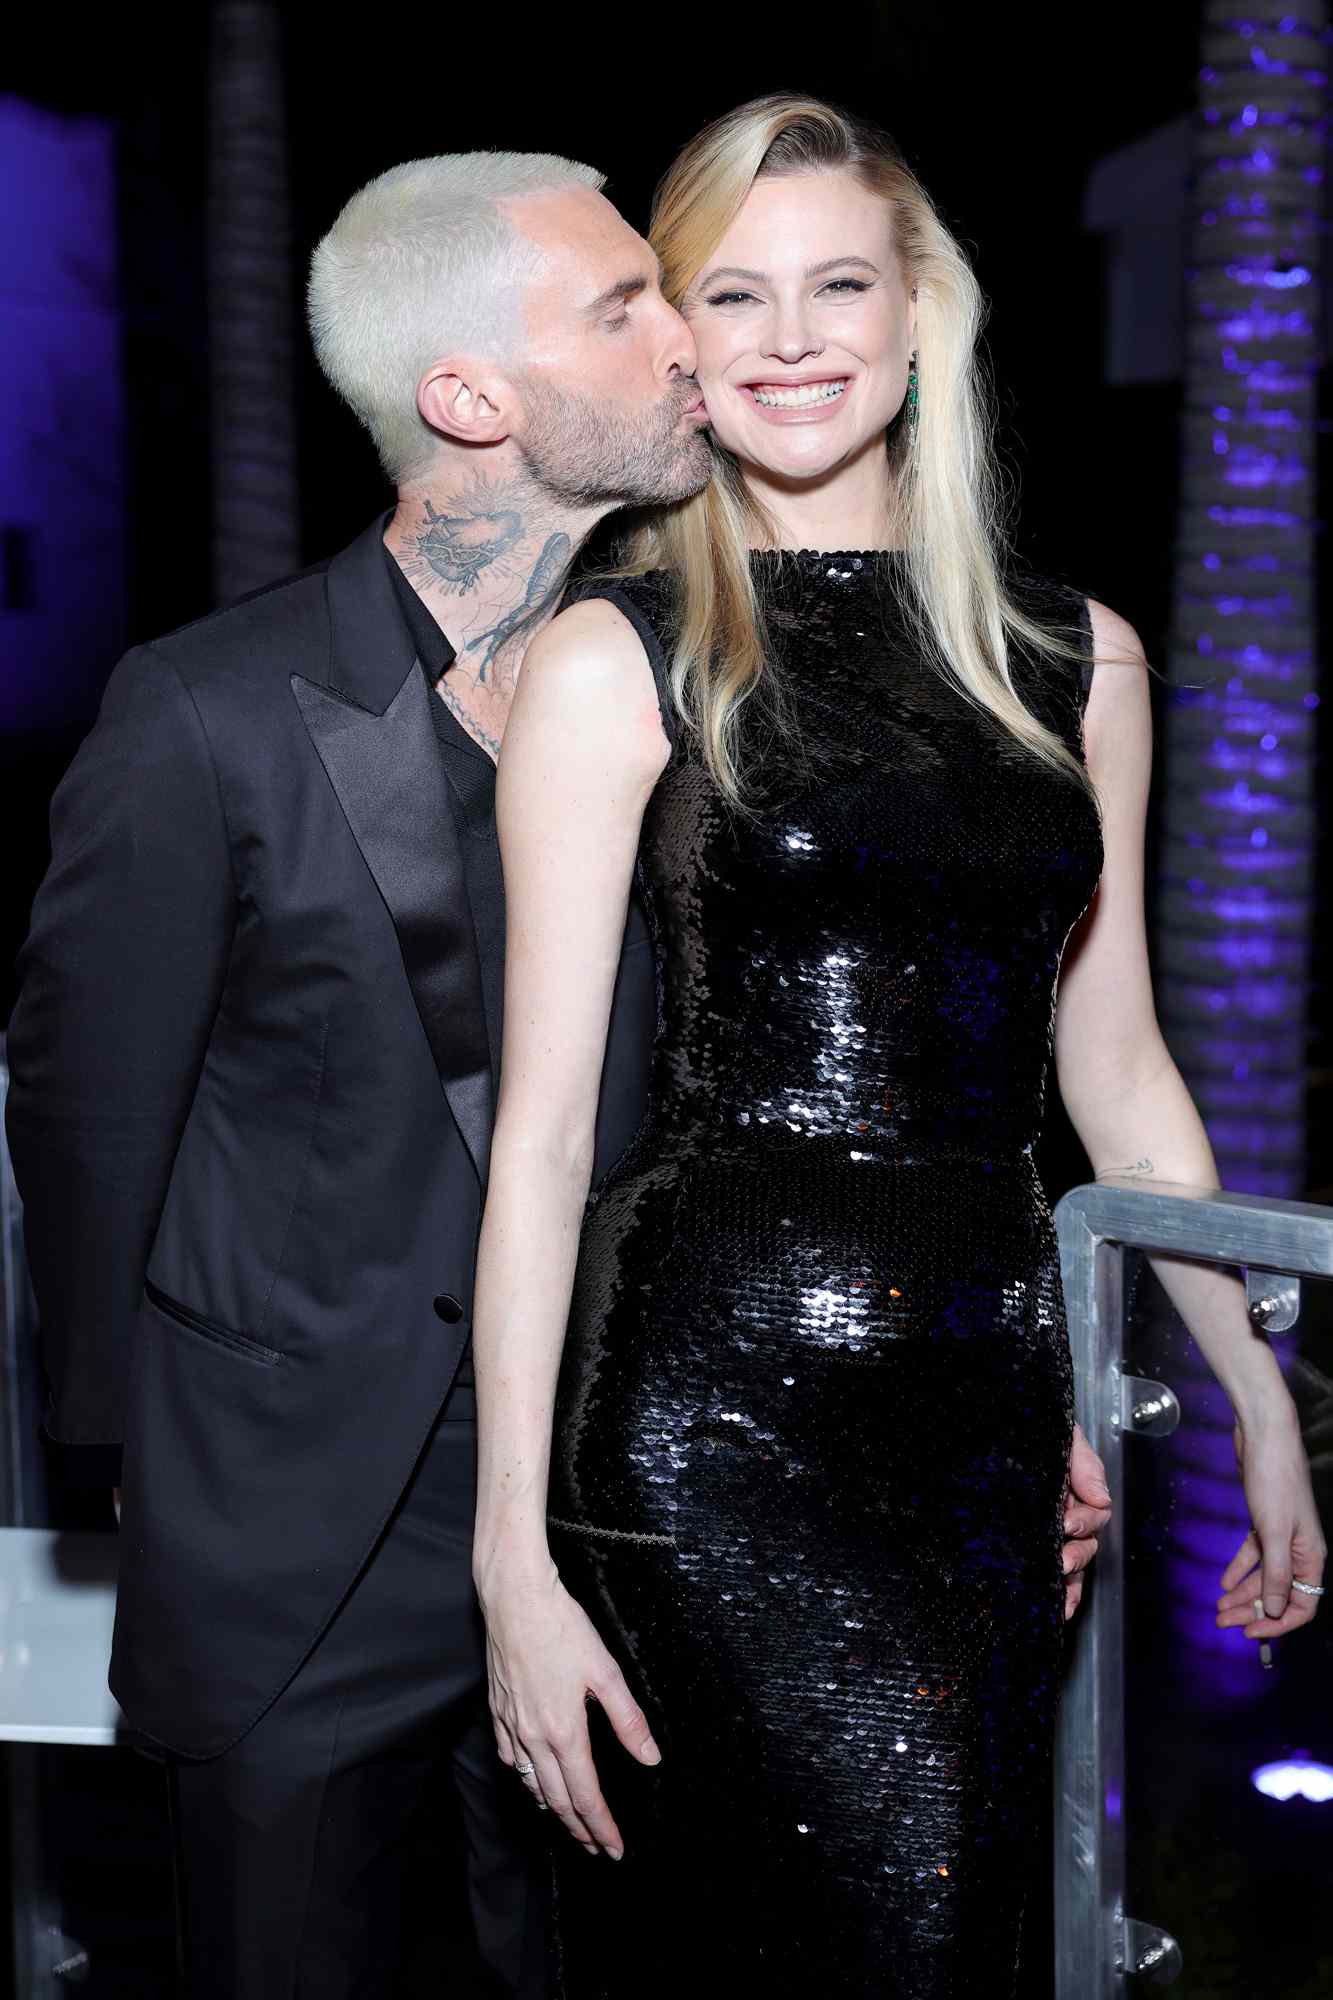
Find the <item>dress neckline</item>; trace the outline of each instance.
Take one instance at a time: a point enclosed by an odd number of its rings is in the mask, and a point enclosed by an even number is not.
[[[870,549],[844,549],[826,550],[806,548],[792,549],[776,547],[750,549],[749,554],[756,557],[790,557],[797,560],[814,561],[853,561],[860,564],[905,556],[906,551],[901,547]]]
[[[780,590],[786,580],[788,587],[827,589],[830,584],[842,590],[871,586],[901,588],[906,575],[903,565],[904,549],[832,550],[765,548],[750,550],[752,574],[765,589]]]

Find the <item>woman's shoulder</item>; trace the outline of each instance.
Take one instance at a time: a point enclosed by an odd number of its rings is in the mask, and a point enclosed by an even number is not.
[[[1037,710],[1042,719],[1059,727],[1070,699],[1080,717],[1087,703],[1092,681],[1095,647],[1088,597],[1068,580],[1023,566],[1013,566],[1004,577],[1004,589],[1010,604],[1029,622],[1056,643],[1054,648],[1037,647],[1020,637],[1011,645],[1010,672],[1026,705]],[[1047,712],[1053,698],[1059,714]]]
[[[574,581],[563,602],[566,608],[599,600],[614,605],[638,632],[651,659],[669,648],[676,614],[676,591],[674,575],[666,570],[657,569],[628,574],[612,573],[590,576]]]
[[[609,596],[588,594],[577,598],[567,597],[558,612],[531,641],[524,656],[523,675],[541,674],[545,678],[556,677],[585,687],[600,681],[611,683],[644,671],[644,647],[633,620],[626,616],[624,607]]]
[[[1005,573],[1004,585],[1009,601],[1036,623],[1058,631],[1066,637],[1075,632],[1082,635],[1091,651],[1087,596],[1065,578],[1016,564]]]
[[[1146,692],[1134,684],[1147,679],[1146,659],[1138,635],[1127,619],[1065,580],[1028,570],[1005,578],[1009,601],[1056,641],[1060,650],[1039,649],[1020,640],[1011,650],[1010,673],[1025,704],[1043,720],[1085,750],[1091,760],[1094,713],[1114,704],[1146,702]],[[1141,671],[1129,676],[1100,671],[1109,665],[1137,667]]]
[[[573,615],[616,614],[623,633],[633,632],[645,656],[655,685],[662,721],[670,741],[677,742],[678,720],[669,685],[669,658],[676,615],[676,589],[673,574],[663,569],[627,574],[594,575],[576,582],[568,592],[555,625]]]
[[[505,737],[501,771],[515,768],[514,745],[541,745],[539,756],[584,768],[590,758],[609,768],[637,768],[655,778],[669,754],[670,740],[663,727],[655,681],[638,635],[616,604],[591,598],[565,606],[532,640],[525,653]]]
[[[1028,569],[1014,569],[1004,579],[1009,600],[1038,623],[1064,639],[1073,640],[1085,658],[1089,678],[1094,661],[1123,658],[1142,660],[1143,648],[1137,632],[1125,617],[1068,581]]]

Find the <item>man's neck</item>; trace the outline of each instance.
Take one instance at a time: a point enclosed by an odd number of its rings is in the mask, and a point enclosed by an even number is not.
[[[439,690],[460,720],[492,755],[496,755],[526,648],[556,610],[572,558],[598,514],[559,506],[522,479],[470,471],[451,484],[443,481],[402,491],[383,539],[417,594],[448,638],[457,656]]]

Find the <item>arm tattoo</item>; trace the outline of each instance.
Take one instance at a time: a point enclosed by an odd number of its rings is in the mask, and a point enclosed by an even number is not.
[[[530,576],[522,602],[493,627],[469,640],[465,649],[470,653],[485,644],[486,650],[478,666],[477,679],[479,684],[485,684],[488,672],[497,655],[524,622],[541,609],[546,602],[561,586],[571,557],[572,547],[569,535],[557,531],[547,538]]]

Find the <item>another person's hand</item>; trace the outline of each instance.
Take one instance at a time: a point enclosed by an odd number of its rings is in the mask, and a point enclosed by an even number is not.
[[[1312,1621],[1320,1601],[1316,1588],[1322,1584],[1326,1549],[1295,1409],[1288,1398],[1234,1426],[1234,1443],[1252,1527],[1222,1576],[1216,1623],[1223,1628],[1242,1626],[1247,1638],[1262,1641],[1281,1637]]]
[[[554,1564],[549,1561],[533,1573],[493,1583],[482,1596],[486,1619],[490,1705],[501,1761],[517,1771],[538,1804],[553,1810],[570,1832],[591,1853],[602,1851],[621,1859],[624,1843],[601,1790],[592,1756],[586,1709],[589,1698],[599,1702],[624,1748],[641,1763],[655,1766],[661,1758],[644,1714],[632,1696],[619,1667],[583,1611],[564,1588]]]
[[[1063,1516],[1066,1538],[1062,1557],[1066,1579],[1064,1619],[1071,1618],[1080,1602],[1086,1569],[1097,1552],[1099,1536],[1111,1519],[1111,1497],[1106,1484],[1104,1464],[1088,1441],[1080,1426],[1075,1424]]]

